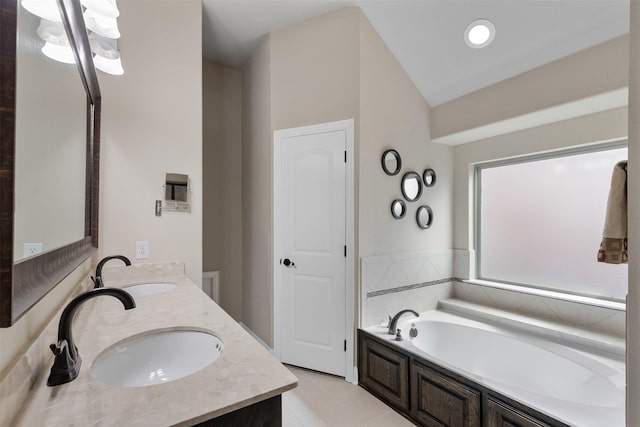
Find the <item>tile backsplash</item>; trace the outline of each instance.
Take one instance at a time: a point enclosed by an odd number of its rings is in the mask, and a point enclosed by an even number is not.
[[[361,262],[361,327],[366,327],[384,322],[388,317],[403,309],[411,308],[419,312],[435,309],[439,300],[451,297],[454,267],[454,250],[448,250],[413,252],[380,256],[362,257]]]
[[[622,311],[580,303],[517,292],[457,281],[453,286],[453,297],[457,299],[532,317],[577,327],[587,330],[623,338],[625,337],[626,312]]]
[[[413,252],[361,258],[361,328],[383,323],[400,310],[410,308],[420,312],[436,309],[440,300],[452,298],[481,305],[491,309],[499,309],[522,315],[580,328],[589,331],[624,338],[625,334],[626,315],[624,311],[510,290],[500,289],[464,281],[474,276],[473,252],[468,250],[452,249],[435,251]]]

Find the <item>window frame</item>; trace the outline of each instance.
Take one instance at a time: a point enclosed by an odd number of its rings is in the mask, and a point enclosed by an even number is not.
[[[554,297],[561,299],[619,309],[621,303],[624,307],[626,302],[624,298],[605,297],[581,292],[575,292],[532,284],[500,280],[482,276],[481,259],[482,261],[481,245],[481,172],[485,169],[526,163],[538,161],[624,148],[628,148],[628,138],[620,138],[609,141],[558,149],[475,163],[472,166],[473,179],[472,184],[473,195],[472,200],[473,204],[471,208],[473,217],[472,223],[471,236],[473,242],[474,252],[469,281],[483,285],[497,287],[515,291]]]

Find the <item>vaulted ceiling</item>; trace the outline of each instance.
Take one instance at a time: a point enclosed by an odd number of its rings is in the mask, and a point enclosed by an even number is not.
[[[352,6],[360,7],[429,104],[435,106],[563,57],[622,35],[629,31],[629,0],[364,0],[344,1],[322,0],[203,0],[203,55],[206,59],[235,67],[242,67],[266,34],[340,8]],[[464,30],[471,21],[481,18],[491,20],[497,29],[494,42],[483,49],[473,49],[467,46],[463,38]]]

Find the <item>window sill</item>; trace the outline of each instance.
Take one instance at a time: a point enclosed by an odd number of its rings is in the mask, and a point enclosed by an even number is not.
[[[461,282],[477,285],[499,289],[544,297],[570,302],[600,307],[620,311],[626,311],[626,304],[623,302],[600,299],[592,297],[582,296],[553,291],[503,283],[476,279],[468,279]]]

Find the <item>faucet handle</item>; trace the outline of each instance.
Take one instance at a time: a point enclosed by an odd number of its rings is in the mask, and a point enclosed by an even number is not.
[[[392,321],[392,316],[390,315],[388,315],[388,322],[386,326],[388,329],[391,325]]]
[[[61,340],[56,343],[52,344],[49,346],[52,352],[55,356],[57,356],[63,353],[64,349],[68,346],[68,344],[66,340]]]

